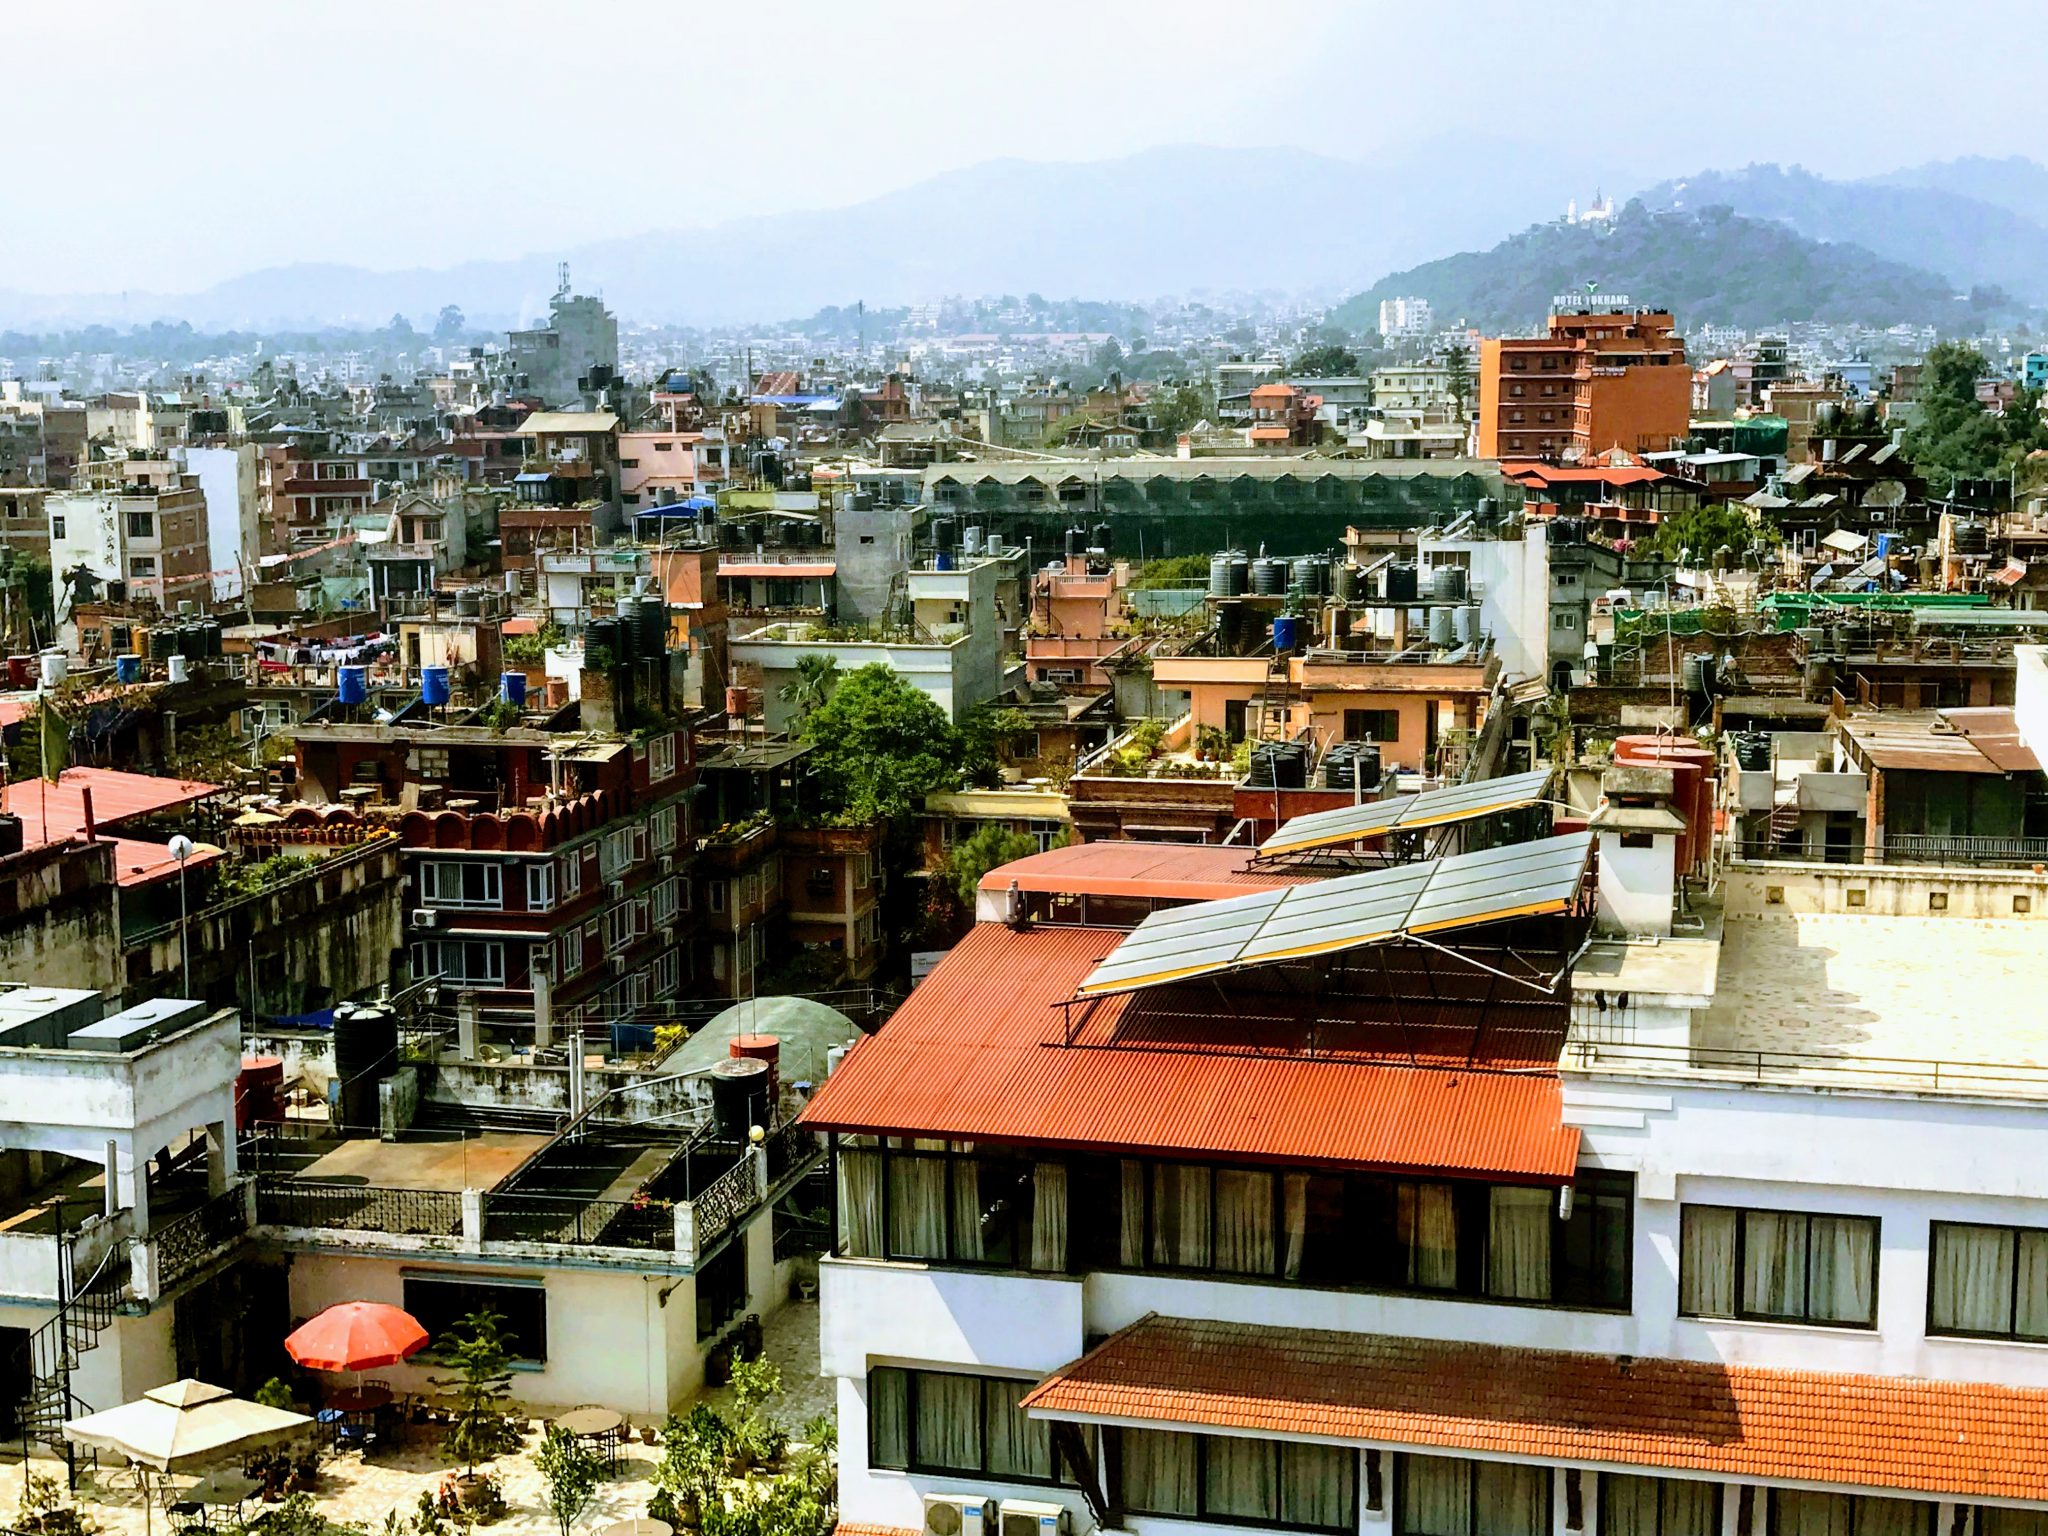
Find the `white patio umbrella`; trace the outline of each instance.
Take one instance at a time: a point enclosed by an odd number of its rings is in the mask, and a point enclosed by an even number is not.
[[[234,1396],[226,1389],[189,1378],[153,1390],[129,1403],[64,1423],[63,1433],[70,1442],[119,1454],[138,1465],[165,1473],[192,1468],[231,1451],[279,1441],[314,1422],[306,1415],[277,1409]],[[148,1495],[145,1489],[145,1522],[149,1517]]]

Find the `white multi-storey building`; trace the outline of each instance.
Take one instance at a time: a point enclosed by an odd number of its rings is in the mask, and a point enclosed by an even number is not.
[[[2038,1536],[2048,1525],[2048,1043],[2032,993],[2048,953],[2048,877],[1738,865],[1671,928],[1672,814],[1598,816],[1599,873],[1581,833],[1332,882],[1221,850],[1201,882],[1160,876],[1162,849],[1131,846],[1125,875],[1047,899],[988,876],[982,922],[824,1085],[805,1119],[834,1141],[840,1249],[822,1262],[822,1364],[839,1383],[842,1517],[861,1528],[971,1531],[1277,1529],[1345,1536]],[[1591,933],[1594,906],[1668,932],[1653,942]]]
[[[1419,297],[1402,296],[1382,300],[1379,309],[1378,329],[1383,338],[1414,337],[1428,334],[1432,328],[1432,310],[1429,301]]]

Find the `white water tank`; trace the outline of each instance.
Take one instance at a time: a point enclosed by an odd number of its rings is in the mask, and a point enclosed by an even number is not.
[[[188,681],[188,667],[187,658],[180,654],[175,654],[167,659],[167,671],[168,681],[173,684],[182,684]]]
[[[68,675],[68,657],[64,651],[52,648],[40,653],[40,676],[44,688],[53,688],[64,682]]]

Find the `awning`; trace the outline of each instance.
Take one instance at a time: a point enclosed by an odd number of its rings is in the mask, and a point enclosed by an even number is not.
[[[2043,1499],[2048,1493],[2040,1468],[2048,1461],[2048,1391],[1968,1383],[1785,1370],[1660,1358],[1591,1354],[1156,1317],[1145,1318],[1050,1376],[1022,1400],[1031,1417],[1399,1446],[1630,1469],[1669,1469],[1747,1481],[1816,1484],[1959,1498]]]
[[[1830,533],[1820,541],[1825,546],[1848,555],[1858,555],[1869,545],[1867,536],[1845,529],[1839,529]]]
[[[226,1389],[189,1378],[151,1391],[137,1400],[63,1424],[63,1433],[70,1442],[109,1451],[165,1472],[198,1463],[237,1447],[273,1443],[314,1422],[305,1415],[276,1409],[231,1395]]]

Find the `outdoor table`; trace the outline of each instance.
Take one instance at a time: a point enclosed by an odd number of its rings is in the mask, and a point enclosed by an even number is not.
[[[600,1408],[573,1409],[556,1419],[557,1426],[567,1433],[580,1439],[590,1439],[598,1442],[608,1469],[616,1464],[616,1437],[625,1422],[623,1416],[616,1411]]]
[[[619,1521],[601,1529],[595,1536],[674,1536],[673,1528],[669,1523],[649,1517],[639,1517]]]
[[[361,1386],[337,1391],[327,1397],[326,1406],[350,1417],[374,1413],[390,1405],[394,1396],[389,1388],[374,1383]]]

